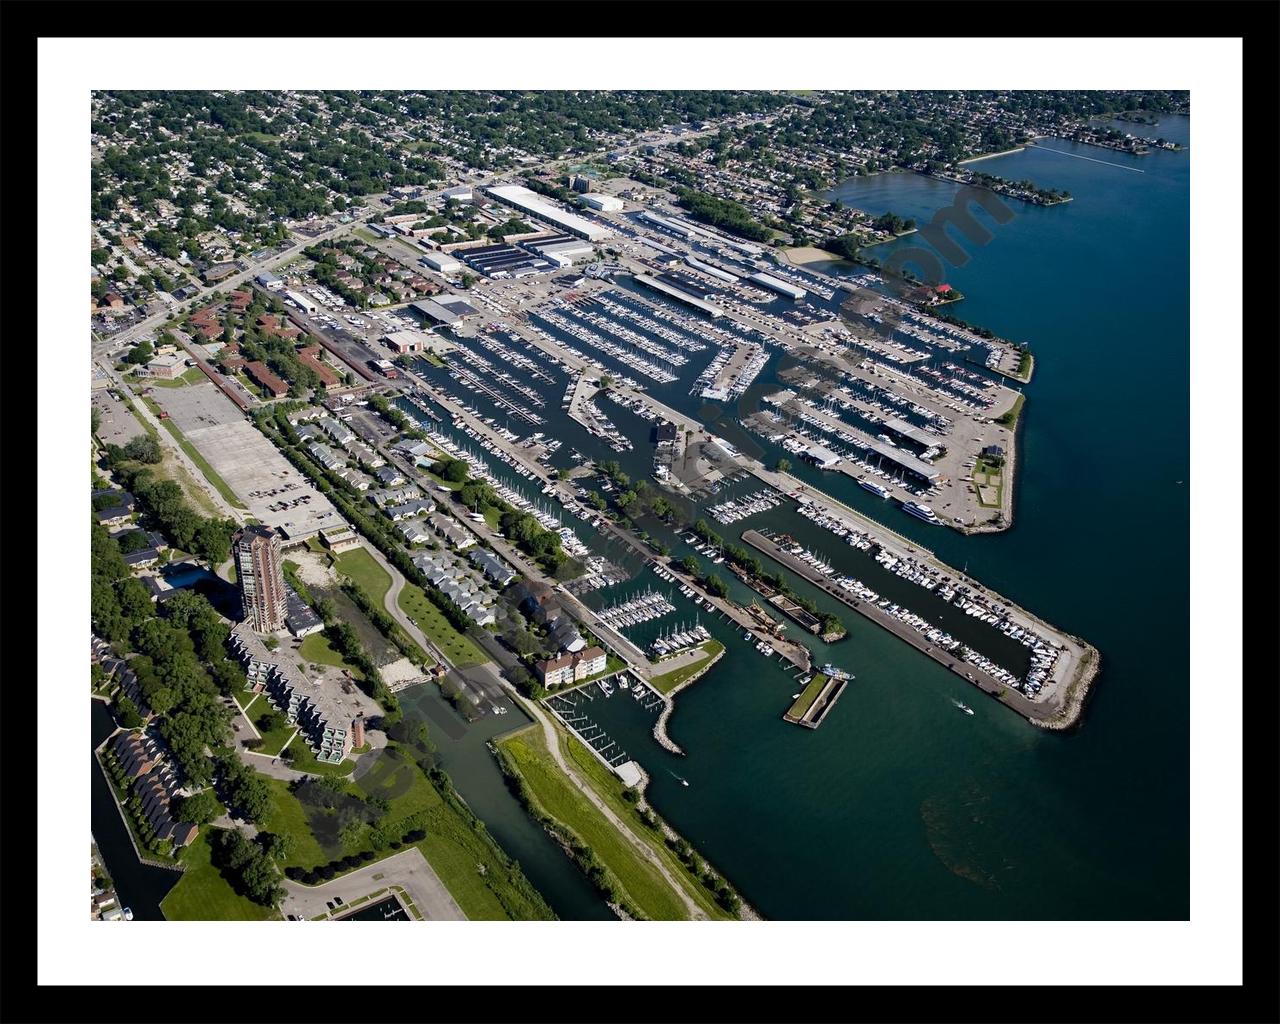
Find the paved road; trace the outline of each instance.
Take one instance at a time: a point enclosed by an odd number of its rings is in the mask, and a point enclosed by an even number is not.
[[[394,884],[402,887],[426,920],[462,921],[468,919],[417,846],[402,852],[319,886],[309,886],[287,880],[283,883],[287,894],[280,907],[281,913],[297,915],[304,920],[330,912],[326,902],[337,896],[347,903]]]

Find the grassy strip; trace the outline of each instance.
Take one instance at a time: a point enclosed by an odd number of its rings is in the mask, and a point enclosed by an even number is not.
[[[659,872],[580,791],[575,788],[551,758],[540,729],[533,726],[498,743],[499,758],[505,772],[523,782],[517,792],[533,815],[553,828],[573,851],[573,857],[610,901],[632,906],[640,912],[631,914],[655,920],[688,920],[688,909]]]
[[[183,452],[192,460],[206,478],[232,507],[247,510],[247,507],[230,487],[213,468],[193,444],[189,442],[171,418],[165,418],[160,421],[178,443]]]
[[[633,831],[643,840],[664,860],[672,874],[685,886],[686,891],[712,919],[738,919],[717,904],[714,898],[690,872],[688,868],[671,849],[666,846],[661,829],[644,823],[634,805],[624,798],[623,794],[628,788],[595,757],[585,745],[557,726],[556,730],[564,753],[617,815],[625,821],[636,820],[642,825]],[[657,823],[657,817],[650,811],[650,819]]]
[[[183,851],[180,859],[186,868],[178,882],[161,903],[161,909],[165,919],[195,921],[222,920],[254,921],[279,919],[279,913],[272,908],[262,906],[236,893],[219,871],[211,862],[211,853],[208,843],[208,829],[203,829],[193,844]]]
[[[713,658],[724,649],[722,644],[717,640],[712,639],[705,642],[698,648],[705,652],[706,657],[680,668],[652,678],[649,683],[653,688],[664,695],[670,693],[673,689],[704,668],[709,658]]]
[[[1011,409],[996,419],[996,422],[1002,425],[1013,427],[1016,423],[1018,419],[1025,401],[1025,396],[1020,393]]]
[[[428,831],[428,837],[417,845],[469,920],[555,920],[554,913],[524,875],[518,863],[507,855],[457,795],[447,777],[440,773],[433,781],[440,802],[424,814],[423,826]]]
[[[467,636],[456,629],[436,604],[428,599],[424,591],[415,584],[407,582],[398,597],[398,605],[435,645],[458,667],[468,667],[483,664],[489,660]]]
[[[798,719],[804,715],[811,707],[828,680],[827,676],[821,673],[816,673],[812,679],[792,705],[787,714]]]

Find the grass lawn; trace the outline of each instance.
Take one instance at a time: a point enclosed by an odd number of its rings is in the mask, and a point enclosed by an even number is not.
[[[260,776],[268,786],[271,798],[270,808],[262,825],[264,830],[277,834],[290,836],[292,840],[290,854],[283,867],[295,866],[310,869],[331,860],[331,855],[324,850],[313,834],[307,819],[306,810],[285,781],[266,776]]]
[[[486,508],[484,515],[485,520],[490,529],[494,531],[498,531],[498,525],[501,515],[500,509],[491,506]]]
[[[706,657],[685,666],[654,677],[650,681],[650,685],[660,693],[666,694],[705,667],[709,659],[713,658],[723,650],[723,646],[719,641],[712,639],[699,646],[705,652]]]
[[[210,827],[206,826],[192,845],[183,852],[180,859],[186,866],[181,878],[161,903],[161,909],[166,919],[198,921],[215,920],[278,920],[280,916],[273,908],[264,907],[236,893],[210,861],[211,852],[208,842]]]
[[[994,466],[980,456],[972,471],[973,482],[980,506],[991,508],[1000,508],[1002,504],[1003,481],[1002,468]],[[983,491],[986,487],[994,490],[994,501],[983,501]]]
[[[273,711],[268,702],[260,694],[258,699],[254,701],[250,717],[263,740],[263,746],[257,749],[257,753],[270,756],[276,756],[296,730],[296,726],[288,724],[283,715]],[[273,714],[277,715],[283,724],[274,730],[263,729],[262,720]]]
[[[362,228],[355,228],[352,233],[357,237],[367,242],[374,243],[378,241],[378,237],[371,232]]]
[[[335,666],[350,670],[355,678],[363,680],[363,673],[357,668],[348,664],[332,646],[322,633],[314,633],[305,638],[299,649],[299,655],[309,663],[321,664]]]
[[[287,763],[296,770],[316,775],[349,776],[355,768],[355,762],[347,759],[338,764],[319,762],[305,741],[300,737],[290,744],[288,749],[292,757]]]
[[[821,673],[816,673],[790,708],[787,714],[793,717],[798,718],[808,711],[828,680],[827,676]]]
[[[514,920],[553,919],[553,914],[523,876],[517,864],[508,863],[486,831],[474,827],[464,806],[445,796],[415,764],[412,749],[393,744],[361,780],[349,783],[349,791],[360,796],[380,796],[388,801],[391,822],[421,814],[428,837],[417,845],[469,918],[475,920]],[[293,848],[284,866],[311,869],[348,853],[372,848],[367,841],[350,850],[324,846],[315,836],[307,810],[283,781],[267,778],[272,804],[263,826],[266,830],[293,837]],[[382,856],[401,852],[387,849]]]
[[[374,604],[380,606],[384,604],[384,598],[391,585],[391,577],[364,547],[359,547],[338,555],[333,560],[333,564],[340,574],[348,575],[369,597]]]
[[[399,606],[442,651],[455,666],[466,667],[482,664],[488,660],[470,639],[456,629],[444,615],[443,611],[431,601],[420,587],[407,582],[398,599]]]
[[[623,799],[624,784],[598,760],[586,746],[557,726],[556,731],[561,743],[561,749],[620,819],[637,824],[633,831],[649,845],[664,860],[672,874],[684,884],[686,890],[712,919],[736,919],[716,903],[711,893],[689,873],[688,869],[666,845],[660,831],[651,830],[639,822],[635,807]]]
[[[417,845],[469,920],[553,920],[555,915],[524,876],[517,862],[508,861],[488,832],[475,827],[464,807],[433,788],[435,803],[425,812],[428,837]]]
[[[542,812],[573,831],[611,871],[625,892],[626,898],[646,916],[655,920],[684,920],[688,918],[687,908],[660,873],[569,780],[552,759],[540,728],[532,727],[505,739],[500,744],[528,786],[534,800]]]
[[[448,481],[429,470],[424,470],[424,475],[430,478],[433,483],[444,487],[452,491],[458,491],[464,486],[463,482],[456,482]]]

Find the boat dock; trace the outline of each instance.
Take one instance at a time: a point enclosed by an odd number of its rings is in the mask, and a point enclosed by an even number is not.
[[[813,729],[818,727],[842,694],[848,683],[848,679],[818,673],[809,682],[806,687],[783,716],[786,721]]]
[[[769,538],[754,530],[746,530],[742,538],[744,542],[760,551],[914,647],[1032,721],[1042,721],[1057,714],[1059,707],[1055,702],[1036,702],[996,679],[979,667],[932,643],[922,634],[879,607],[842,590],[807,562],[793,555]]]
[[[801,606],[781,593],[778,593],[769,598],[769,602],[810,633],[817,635],[821,628],[821,620]]]

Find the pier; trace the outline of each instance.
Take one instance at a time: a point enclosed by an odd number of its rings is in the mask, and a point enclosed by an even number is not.
[[[1057,687],[1049,689],[1045,699],[1034,701],[1000,681],[979,667],[932,643],[922,634],[879,607],[841,589],[833,582],[806,562],[790,553],[768,537],[754,530],[746,530],[743,535],[743,541],[904,641],[1034,723],[1041,724],[1058,717],[1063,708],[1064,699]],[[1060,686],[1072,668],[1082,668],[1086,661],[1081,654],[1071,658],[1069,647],[1055,670],[1055,680]]]
[[[848,683],[848,679],[827,676],[820,673],[813,677],[783,717],[785,721],[815,730],[821,723],[842,694]]]

